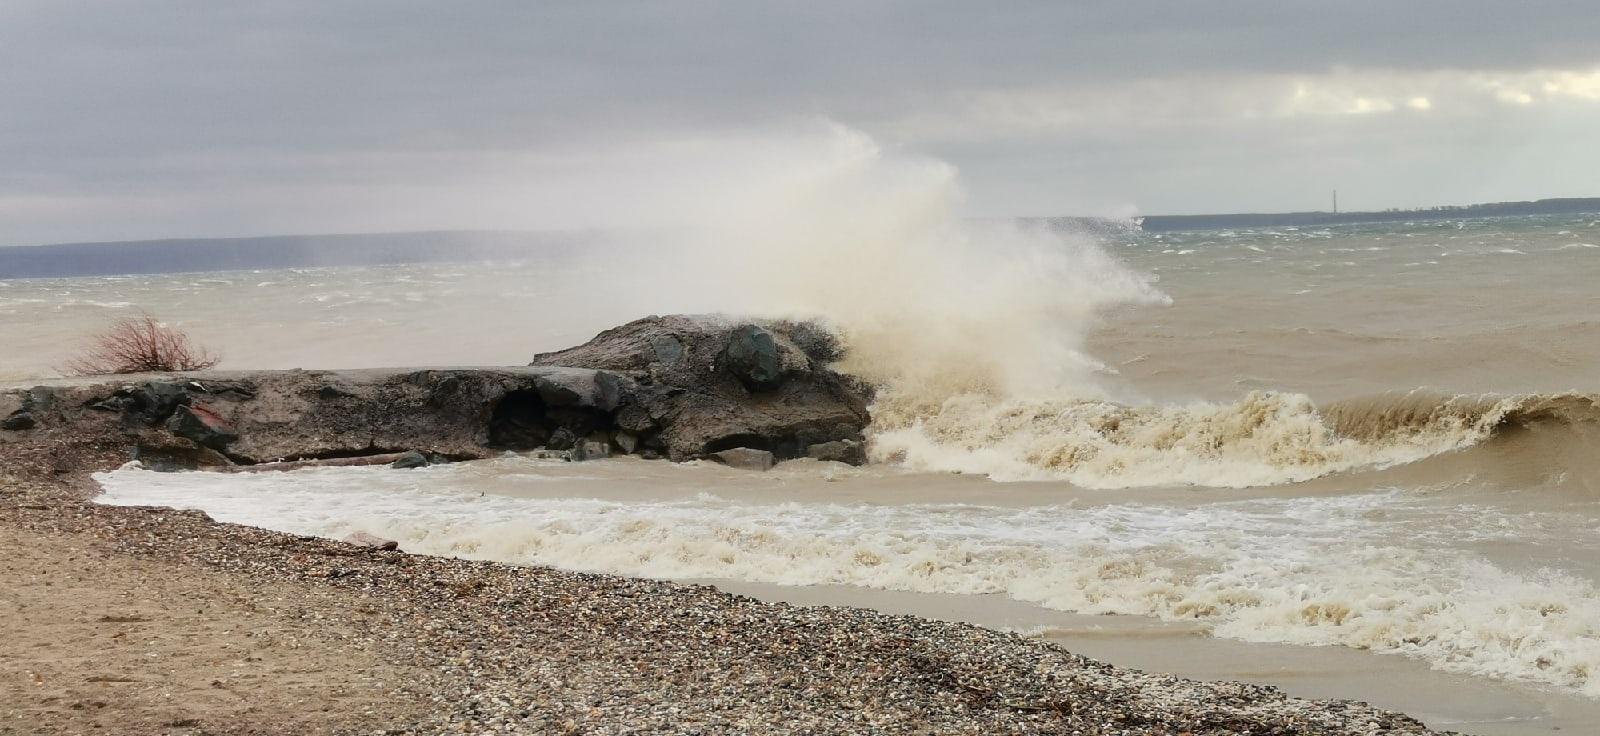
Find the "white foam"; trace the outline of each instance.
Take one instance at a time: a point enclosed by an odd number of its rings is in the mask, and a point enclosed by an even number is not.
[[[1481,543],[1537,543],[1552,535],[1587,534],[1581,544],[1597,544],[1592,524],[1577,532],[1540,519],[1479,508],[1446,506],[1392,492],[1314,499],[1273,499],[1183,507],[1054,505],[1019,509],[960,504],[896,505],[749,502],[706,495],[675,501],[623,503],[590,499],[532,499],[479,494],[469,467],[447,466],[409,472],[348,468],[253,474],[159,474],[131,467],[99,475],[106,503],[202,508],[217,519],[333,538],[358,529],[397,539],[410,551],[662,578],[726,578],[791,585],[841,584],[930,593],[997,594],[1065,611],[1130,614],[1209,622],[1217,635],[1253,641],[1348,646],[1413,656],[1445,670],[1554,685],[1600,697],[1600,595],[1592,581],[1550,570],[1513,570],[1497,566],[1469,549]],[[530,464],[518,472],[537,476],[540,466]]]
[[[1305,394],[1254,392],[1237,403],[1196,403],[1185,405],[1129,406],[1097,400],[1022,400],[971,394],[949,398],[933,409],[890,392],[874,408],[874,456],[881,461],[895,460],[915,469],[982,473],[998,480],[1062,479],[1090,489],[1191,484],[1218,487],[1249,487],[1301,481],[1351,469],[1392,466],[1472,444],[1488,436],[1504,407],[1480,413],[1442,414],[1419,426],[1399,426],[1363,441],[1338,435]]]

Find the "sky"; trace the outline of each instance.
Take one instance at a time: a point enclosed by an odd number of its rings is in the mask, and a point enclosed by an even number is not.
[[[851,2],[408,2],[403,0],[141,1],[0,0],[0,245],[90,240],[432,229],[530,229],[651,225],[670,218],[669,191],[694,188],[706,167],[726,178],[762,163],[767,140],[790,148],[828,128],[858,131],[890,155],[941,159],[959,171],[963,213],[976,217],[1163,214],[1324,209],[1335,187],[1345,211],[1600,194],[1600,4],[1590,0],[1325,1]]]

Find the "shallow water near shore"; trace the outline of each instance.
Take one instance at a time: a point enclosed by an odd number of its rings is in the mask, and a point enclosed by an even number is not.
[[[1594,643],[1600,616],[1594,561],[1600,558],[1600,526],[1566,502],[1519,514],[1470,487],[1414,492],[1382,487],[1355,494],[1326,483],[1274,489],[1145,489],[1135,493],[1081,489],[1062,483],[1003,484],[972,476],[794,461],[762,475],[708,464],[621,459],[574,464],[509,454],[499,459],[402,471],[380,468],[330,468],[259,474],[155,473],[131,467],[99,476],[105,503],[197,507],[222,520],[337,538],[359,529],[395,539],[408,551],[718,584],[731,592],[805,604],[852,605],[1012,629],[1060,642],[1072,650],[1117,664],[1206,678],[1251,680],[1284,686],[1300,696],[1357,698],[1414,713],[1436,726],[1480,734],[1539,733],[1600,718],[1590,673],[1600,659]]]

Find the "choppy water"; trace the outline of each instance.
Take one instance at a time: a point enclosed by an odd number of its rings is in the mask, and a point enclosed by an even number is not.
[[[1029,390],[1031,374],[949,388],[947,374],[904,374],[879,408],[874,468],[858,471],[800,463],[766,476],[629,461],[565,467],[517,457],[411,473],[344,468],[222,478],[125,470],[102,476],[110,502],[199,506],[219,518],[329,536],[359,528],[398,538],[407,549],[669,578],[721,578],[791,585],[837,584],[927,593],[1000,595],[1050,609],[1198,622],[1215,636],[1258,642],[1343,646],[1395,654],[1484,680],[1529,683],[1581,697],[1600,696],[1600,391],[1600,218],[1499,219],[1228,232],[1098,233],[1093,253],[1144,279],[1138,298],[1080,298],[1077,310],[1025,301],[1005,358],[1028,353],[1026,336],[1057,319],[1082,335],[1063,352],[1094,390]],[[714,308],[716,300],[661,287],[662,274],[615,268],[603,253],[538,256],[524,262],[0,282],[0,375],[39,376],[69,355],[72,336],[138,306],[189,328],[236,368],[517,363],[643,313]],[[1062,292],[1107,289],[1105,263],[1059,277]],[[887,333],[864,321],[851,326],[858,345]]]

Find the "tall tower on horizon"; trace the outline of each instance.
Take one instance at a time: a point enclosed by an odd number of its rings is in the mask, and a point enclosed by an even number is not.
[[[1332,194],[1332,213],[1337,215],[1338,211],[1338,202],[1337,189],[1333,189]]]

